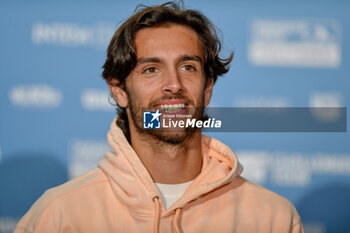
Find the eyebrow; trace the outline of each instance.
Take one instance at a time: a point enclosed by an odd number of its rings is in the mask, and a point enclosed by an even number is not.
[[[180,56],[177,60],[177,62],[186,61],[196,61],[200,63],[201,65],[202,63],[202,58],[196,55],[184,55]]]
[[[200,56],[194,55],[182,55],[176,60],[176,64],[177,63],[184,61],[196,61],[202,64],[202,58]],[[137,65],[148,63],[162,63],[162,60],[160,58],[156,57],[142,57],[137,60]]]
[[[147,58],[142,57],[138,59],[137,60],[137,66],[138,64],[153,63],[159,63],[162,61],[159,58],[155,57],[145,57]]]

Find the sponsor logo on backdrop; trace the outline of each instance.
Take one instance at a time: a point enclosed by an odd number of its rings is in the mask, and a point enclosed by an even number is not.
[[[309,221],[305,222],[307,221],[303,222],[303,224],[304,232],[311,233],[327,233],[327,225],[323,222],[310,222],[310,219]]]
[[[332,122],[338,120],[341,115],[340,111],[334,110],[336,111],[325,112],[320,111],[316,108],[325,108],[329,107],[334,108],[338,108],[342,106],[343,102],[343,98],[341,94],[337,92],[315,92],[310,96],[309,101],[309,105],[312,109],[312,113],[315,118],[322,122]]]
[[[244,177],[256,183],[264,183],[267,179],[268,171],[268,167],[270,163],[270,158],[267,153],[268,152],[258,151],[242,151],[238,153],[239,157],[239,161],[242,166],[243,164],[243,173]]]
[[[63,96],[60,90],[54,87],[47,84],[34,84],[32,85],[22,85],[16,86],[11,89],[9,93],[9,98],[11,103],[16,106],[27,107],[58,107],[62,102]]]
[[[103,155],[108,151],[112,151],[105,140],[88,140],[78,139],[73,141],[70,145],[70,156],[68,172],[69,178],[73,178],[83,174],[97,167],[98,162],[102,159]]]
[[[290,105],[288,100],[286,97],[278,96],[240,96],[242,97],[238,97],[234,98],[233,104],[234,106],[243,107],[278,107],[282,108],[283,107],[287,107]]]
[[[42,45],[47,44],[68,47],[91,47],[97,49],[101,49],[105,50],[114,32],[115,28],[115,24],[110,22],[97,22],[93,24],[85,24],[70,22],[37,22],[32,25],[31,32],[31,36],[33,44]]]
[[[0,232],[3,233],[12,233],[14,231],[17,224],[19,220],[19,218],[7,217],[0,217]]]
[[[91,89],[86,89],[82,90],[80,97],[81,101],[81,104],[84,109],[90,111],[112,111],[116,108],[115,107],[111,105],[108,98],[109,98],[109,93],[107,90],[101,89],[97,89],[89,88]]]
[[[310,184],[314,175],[350,175],[350,154],[338,154],[316,153],[284,152],[256,151],[242,151],[244,150],[235,152],[244,168],[242,175],[255,182],[261,184],[268,183],[279,186],[300,187],[304,187]]]
[[[252,21],[250,31],[250,41],[248,47],[248,56],[250,60],[254,65],[265,66],[279,66],[302,67],[312,67],[335,68],[339,67],[341,63],[341,51],[342,27],[341,23],[334,19],[304,19],[256,19]]]

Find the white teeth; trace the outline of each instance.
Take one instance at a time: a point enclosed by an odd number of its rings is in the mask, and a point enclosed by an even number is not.
[[[176,112],[181,110],[185,108],[185,104],[164,104],[166,105],[161,105],[160,108],[161,111],[166,112]]]

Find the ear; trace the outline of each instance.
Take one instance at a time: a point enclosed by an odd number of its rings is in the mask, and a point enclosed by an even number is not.
[[[209,105],[212,94],[214,83],[214,79],[211,77],[209,77],[207,83],[206,87],[204,91],[204,106],[208,106]]]
[[[122,84],[119,79],[111,77],[108,77],[108,78],[107,82],[111,93],[113,97],[117,103],[120,107],[124,108],[128,106],[128,97],[126,91],[122,88],[124,88]]]

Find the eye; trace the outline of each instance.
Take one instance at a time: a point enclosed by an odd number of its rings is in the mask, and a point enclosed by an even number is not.
[[[194,66],[190,65],[183,65],[185,66],[181,67],[181,70],[188,72],[191,72],[196,70]]]
[[[154,67],[150,67],[146,69],[142,72],[148,74],[155,73],[159,71],[158,68]]]

